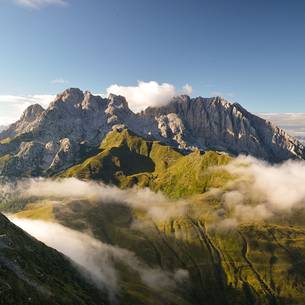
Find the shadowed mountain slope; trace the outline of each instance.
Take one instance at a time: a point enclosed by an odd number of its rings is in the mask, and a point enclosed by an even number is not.
[[[7,305],[48,304],[53,305],[72,304],[81,304],[85,305],[90,304],[107,304],[107,299],[105,294],[97,289],[91,282],[91,284],[81,275],[76,266],[72,265],[71,261],[55,250],[46,246],[32,237],[10,222],[4,215],[0,214],[0,304]]]

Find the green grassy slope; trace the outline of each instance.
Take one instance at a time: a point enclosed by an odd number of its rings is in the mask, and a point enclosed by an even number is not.
[[[119,202],[113,203],[90,198],[66,199],[59,203],[54,203],[50,200],[37,198],[22,202],[15,200],[2,205],[2,209],[17,213],[16,216],[57,222],[73,229],[90,234],[97,239],[111,245],[115,245],[134,252],[143,264],[172,273],[179,269],[187,270],[190,276],[170,289],[166,288],[159,290],[153,289],[143,282],[138,273],[124,264],[117,264],[119,275],[118,303],[126,305],[271,305],[303,305],[305,298],[305,211],[298,211],[288,217],[275,217],[265,221],[247,222],[224,229],[218,222],[233,216],[223,209],[222,197],[226,184],[232,177],[226,172],[214,166],[227,164],[231,160],[229,156],[215,152],[202,153],[198,151],[185,155],[173,148],[154,141],[147,141],[126,130],[110,132],[101,144],[99,153],[62,173],[60,177],[77,177],[83,179],[96,179],[125,188],[133,186],[148,187],[155,191],[161,191],[172,198],[179,198],[179,201],[169,201],[172,215],[162,218],[168,212],[166,206],[161,206],[159,219],[154,218],[142,207],[136,207]],[[219,187],[218,193],[204,193],[212,187]],[[183,203],[185,212],[176,214],[172,212],[179,209]]]
[[[215,228],[215,217],[214,212],[219,208],[216,202],[213,206],[203,195],[189,200],[186,215],[158,221],[153,221],[140,210],[117,204],[93,202],[88,200],[70,201],[65,204],[54,206],[53,215],[54,219],[64,225],[79,231],[91,232],[94,237],[106,243],[119,246],[135,253],[144,262],[150,266],[160,268],[165,271],[172,272],[178,269],[188,270],[190,277],[172,291],[162,291],[162,299],[159,292],[147,287],[134,272],[125,267],[117,267],[120,271],[120,294],[119,298],[123,304],[171,304],[260,305],[302,305],[305,298],[305,275],[304,271],[305,253],[305,226],[294,227],[282,225],[260,223],[254,224],[244,224],[225,231]],[[142,226],[134,226],[140,222]]]
[[[211,151],[203,153],[196,151],[186,155],[172,147],[164,145],[156,141],[148,141],[134,134],[126,129],[119,131],[116,130],[109,133],[100,145],[100,153],[69,169],[60,175],[62,177],[76,177],[82,179],[94,179],[101,180],[106,183],[111,183],[123,188],[130,187],[136,185],[143,187],[148,187],[156,191],[160,190],[172,198],[177,198],[203,192],[212,187],[217,187],[222,184],[230,178],[228,174],[221,171],[212,170],[214,166],[227,164],[231,158],[227,155]]]

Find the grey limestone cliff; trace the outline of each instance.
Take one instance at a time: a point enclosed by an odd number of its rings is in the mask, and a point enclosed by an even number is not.
[[[157,108],[149,108],[140,113],[136,114],[129,109],[128,104],[124,97],[111,95],[106,99],[78,89],[71,88],[58,95],[48,108],[44,109],[39,105],[33,105],[27,108],[19,120],[0,133],[0,175],[21,176],[50,175],[61,171],[79,162],[95,150],[108,132],[115,126],[125,126],[134,132],[146,138],[152,138],[186,151],[194,149],[223,151],[233,155],[248,154],[258,158],[273,162],[278,162],[293,158],[305,159],[305,146],[271,123],[248,112],[238,104],[229,102],[219,97],[211,98],[191,98],[185,95],[174,98],[165,106]]]

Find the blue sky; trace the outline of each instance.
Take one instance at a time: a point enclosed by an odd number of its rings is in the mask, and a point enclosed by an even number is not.
[[[137,85],[137,81],[154,81],[173,84],[179,90],[186,84],[190,84],[193,89],[192,96],[204,96],[221,95],[229,99],[240,103],[252,112],[305,112],[305,35],[305,2],[301,0],[289,1],[203,0],[19,0],[0,0],[0,101],[6,96],[51,95],[59,92],[68,87],[77,87],[94,92],[103,93],[110,85],[117,84],[123,86]],[[0,102],[0,114],[8,111],[8,103]]]

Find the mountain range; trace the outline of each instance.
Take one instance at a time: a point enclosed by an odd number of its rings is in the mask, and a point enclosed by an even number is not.
[[[27,108],[19,120],[0,132],[0,226],[0,305],[54,304],[195,305],[303,305],[305,296],[305,216],[301,163],[297,161],[298,169],[290,168],[293,160],[305,160],[305,148],[301,143],[273,124],[248,112],[241,106],[218,97],[210,98],[191,98],[185,95],[174,97],[166,106],[148,108],[140,113],[132,113],[125,98],[111,94],[107,99],[73,88],[64,91],[45,109],[37,104]],[[9,220],[27,224],[28,234]],[[46,238],[40,241],[29,235],[39,232]],[[264,181],[262,169],[269,172]],[[256,158],[246,158],[239,155],[248,155]]]
[[[251,114],[238,104],[229,102],[219,97],[211,98],[191,98],[185,95],[174,98],[165,106],[157,108],[148,108],[140,113],[133,113],[129,108],[126,99],[121,96],[110,95],[106,98],[95,96],[88,92],[83,92],[79,89],[71,88],[58,95],[46,110],[37,104],[27,108],[19,120],[0,133],[0,174],[8,176],[49,176],[60,172],[76,164],[81,162],[94,153],[109,131],[115,128],[126,128],[132,132],[146,139],[153,140],[175,147],[186,154],[197,149],[201,151],[213,150],[227,153],[234,156],[241,154],[249,155],[272,162],[280,162],[292,158],[305,159],[305,148],[302,144],[290,136],[283,130],[269,122]]]

